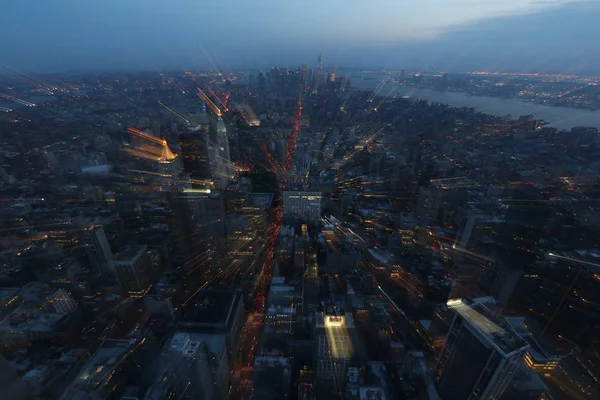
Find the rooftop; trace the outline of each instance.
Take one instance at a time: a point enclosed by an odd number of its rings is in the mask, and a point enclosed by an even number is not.
[[[512,329],[508,323],[502,317],[495,315],[481,303],[477,302],[470,303],[461,299],[456,300],[449,300],[447,304],[449,308],[460,315],[484,341],[490,343],[505,356],[507,356],[516,351],[528,348],[528,343]]]
[[[130,262],[134,260],[142,254],[146,250],[147,246],[143,245],[131,245],[133,246],[128,246],[119,252],[114,256],[114,262]]]
[[[382,388],[374,387],[360,387],[359,390],[359,395],[360,400],[384,400],[387,398]]]
[[[62,399],[70,399],[87,398],[89,395],[88,391],[93,391],[100,385],[107,382],[113,372],[130,352],[139,342],[134,339],[129,340],[105,340],[91,358],[67,390],[63,394]]]
[[[269,208],[271,206],[273,198],[273,194],[271,193],[253,193],[251,194],[250,195],[250,205],[263,208]]]
[[[36,307],[35,308],[24,305],[15,310],[0,322],[0,331],[11,333],[17,332],[52,332],[56,330],[59,324],[66,321],[69,317],[67,314],[61,314],[42,311]]]
[[[224,328],[228,326],[235,314],[235,307],[240,300],[240,293],[236,291],[218,290],[200,291],[197,296],[186,305],[182,307],[182,312],[180,326],[185,327],[214,328]]]

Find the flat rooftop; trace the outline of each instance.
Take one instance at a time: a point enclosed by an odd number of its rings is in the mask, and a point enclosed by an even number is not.
[[[0,323],[0,331],[5,331],[9,332],[17,330],[23,332],[51,332],[55,331],[60,323],[65,321],[70,317],[66,314],[61,314],[42,311],[35,307],[21,306],[4,318]]]
[[[128,246],[123,249],[114,256],[113,260],[117,262],[129,262],[133,260],[146,250],[147,246],[143,245],[131,245],[133,246]]]
[[[67,390],[63,394],[62,399],[83,399],[89,397],[89,391],[93,391],[101,384],[106,382],[110,376],[120,363],[130,351],[139,342],[133,338],[132,340],[105,340],[91,358]]]
[[[251,193],[249,197],[250,197],[250,205],[263,208],[268,208],[271,206],[273,199],[273,194],[271,193]]]
[[[378,387],[360,387],[359,390],[359,395],[360,400],[386,400],[387,398],[383,389]]]
[[[180,322],[180,326],[190,326],[212,328],[225,328],[229,323],[235,313],[235,307],[240,300],[240,293],[236,291],[218,290],[200,291],[196,297],[181,308],[182,312]]]
[[[529,344],[511,328],[509,324],[501,317],[494,314],[481,303],[470,303],[461,299],[456,300],[450,300],[447,304],[449,308],[461,316],[473,329],[481,337],[496,348],[505,356],[522,349],[528,348]]]

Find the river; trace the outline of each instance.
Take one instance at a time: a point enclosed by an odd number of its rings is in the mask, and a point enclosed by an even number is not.
[[[579,126],[592,127],[600,129],[600,112],[573,108],[545,106],[516,99],[479,96],[471,96],[458,92],[445,92],[428,89],[406,87],[388,81],[379,92],[379,95],[386,96],[406,96],[457,107],[468,107],[487,114],[501,116],[510,115],[514,118],[524,115],[532,115],[536,119],[545,121],[548,125],[561,130],[567,130]],[[378,74],[355,73],[346,75],[354,87],[367,90],[373,90],[384,79],[385,75]]]

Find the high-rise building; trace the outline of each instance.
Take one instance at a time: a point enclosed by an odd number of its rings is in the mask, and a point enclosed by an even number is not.
[[[183,162],[184,170],[189,173],[191,178],[195,180],[200,180],[210,178],[211,174],[211,170],[209,160],[208,133],[201,131],[197,131],[193,132],[184,132],[179,135],[179,141]]]
[[[545,331],[564,337],[580,346],[584,346],[595,341],[600,331],[600,314],[598,306],[600,299],[600,281],[598,277],[598,261],[600,253],[595,250],[588,250],[566,251],[551,253],[526,266],[516,282],[506,303],[511,309],[537,320],[543,325]]]
[[[498,399],[505,390],[518,367],[522,364],[525,354],[530,347],[528,343],[517,334],[503,318],[495,315],[487,308],[481,299],[473,302],[462,300],[452,300],[448,302],[448,306],[455,314],[444,346],[437,361],[434,372],[439,394],[444,398],[456,400],[471,400]]]
[[[165,347],[157,361],[159,373],[156,381],[145,395],[145,400],[156,400],[168,398],[170,394],[179,398],[192,398],[215,399],[211,370],[211,366],[208,359],[206,344],[192,334],[177,332]]]
[[[102,225],[93,224],[80,231],[83,237],[83,242],[86,246],[91,261],[96,269],[103,274],[112,274],[112,259],[113,255],[104,229]]]
[[[290,390],[290,384],[291,370],[290,359],[281,357],[257,357],[255,361],[253,373],[253,398],[258,399],[280,399],[289,398]]]
[[[321,216],[321,192],[288,191],[285,191],[283,195],[284,216],[289,217],[296,217],[307,221],[311,223],[315,223],[319,221]]]
[[[173,153],[165,139],[163,139],[160,148],[160,154],[156,159],[155,170],[159,174],[155,180],[156,187],[161,190],[167,190],[170,186],[179,186],[180,176],[183,171],[183,164],[181,158],[178,154]]]
[[[151,264],[147,252],[147,246],[143,245],[139,246],[129,246],[114,256],[113,262],[115,274],[123,290],[134,296],[143,297],[150,286],[152,277]]]
[[[317,93],[318,91],[319,86],[321,86],[324,82],[323,68],[322,61],[322,56],[323,55],[319,54],[317,67],[314,75],[313,84],[313,93]]]
[[[354,331],[354,321],[351,313],[346,313],[342,310],[330,305],[326,307],[324,312],[317,312],[315,322],[315,337],[316,341],[317,377],[320,382],[330,384],[334,393],[339,393],[343,388],[343,378],[346,374],[347,364],[354,356],[355,349],[353,341]]]
[[[233,173],[231,163],[228,133],[223,118],[219,115],[211,115],[209,129],[209,141],[208,148],[209,160],[212,172],[212,179],[218,189],[222,189],[226,188]]]

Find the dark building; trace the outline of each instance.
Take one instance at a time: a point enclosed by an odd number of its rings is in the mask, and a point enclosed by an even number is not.
[[[225,290],[208,290],[199,292],[196,296],[181,307],[180,310],[181,317],[178,323],[178,330],[186,332],[225,335],[227,346],[231,360],[234,352],[237,347],[244,314],[243,301],[241,291]]]
[[[196,132],[191,132],[181,133],[179,136],[179,141],[183,162],[184,170],[189,173],[192,179],[210,178],[210,169],[208,149],[208,135],[202,131],[198,131]]]
[[[438,391],[443,398],[458,400],[479,400],[499,398],[505,390],[515,372],[522,362],[529,345],[517,334],[510,327],[503,319],[494,315],[482,304],[478,302],[471,303],[461,300],[448,301],[449,308],[456,312],[444,346],[437,361],[434,371]]]

